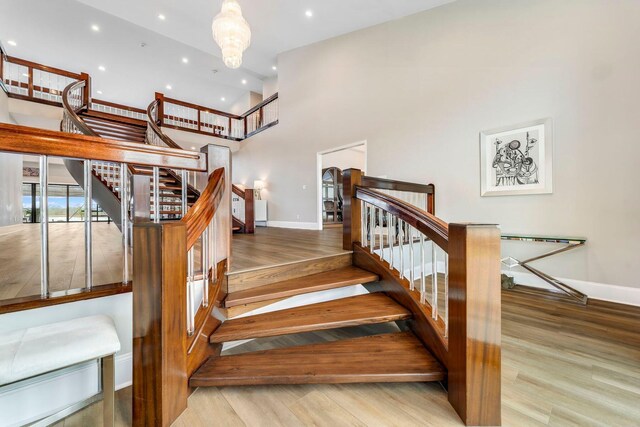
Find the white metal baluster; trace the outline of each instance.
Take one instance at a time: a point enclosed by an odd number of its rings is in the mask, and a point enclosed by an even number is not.
[[[193,270],[193,260],[194,256],[192,247],[188,252],[187,285],[187,332],[189,336],[193,335],[195,327],[194,326],[194,298],[193,281],[194,277]]]
[[[403,231],[404,221],[399,219],[398,220],[398,224],[399,234],[398,239],[399,243],[400,271],[399,269],[400,277],[400,278],[404,278],[405,277],[404,272],[404,229]]]
[[[40,220],[41,242],[41,297],[47,297],[49,292],[49,266],[48,217],[48,156],[42,154],[39,159],[40,163],[40,212],[41,216]]]
[[[202,238],[202,260],[203,282],[203,306],[208,308],[209,301],[209,297],[208,292],[209,288],[208,284],[209,262],[209,232],[208,226],[203,233]]]
[[[371,205],[369,212],[369,238],[370,250],[373,254],[375,243],[375,207]]]
[[[420,281],[421,279],[420,286],[420,301],[423,305],[426,300],[426,282],[425,259],[425,242],[424,235],[419,231],[420,245],[420,276],[421,274]]]
[[[361,240],[360,242],[362,247],[366,247],[367,245],[366,224],[367,224],[366,219],[366,214],[367,204],[364,202],[356,201],[356,203],[361,203]]]
[[[187,198],[187,189],[188,173],[186,170],[182,170],[181,173],[181,183],[182,187],[181,192],[181,204],[182,218],[186,215],[188,207]]]
[[[387,236],[389,251],[389,265],[391,270],[393,270],[393,253],[394,247],[393,249],[392,228],[392,218],[393,218],[390,212],[387,212],[386,216],[387,222]]]
[[[159,184],[159,167],[154,165],[153,170],[153,183],[154,195],[153,199],[154,215],[154,223],[160,223],[159,206],[160,191]]]
[[[128,186],[127,165],[124,163],[120,163],[120,189],[121,211],[121,226],[123,250],[123,283],[127,283],[129,280],[129,265],[128,261],[129,241],[128,216],[128,203],[129,201]]]
[[[92,197],[92,160],[84,160],[84,180],[85,202],[85,216],[84,220],[85,224],[85,286],[87,289],[91,289],[93,284],[92,279],[92,223],[91,219]]]
[[[444,258],[445,280],[445,291],[444,289],[445,294],[444,299],[445,297],[445,309],[444,307],[445,313],[444,319],[445,325],[445,335],[444,333],[445,338],[448,337],[449,317],[448,319],[449,311],[449,284],[448,263],[448,259],[449,255],[445,251]]]
[[[384,260],[384,255],[383,234],[383,214],[382,209],[378,209],[379,234],[379,242],[380,258]]]
[[[215,215],[212,220],[213,228],[213,239],[212,243],[213,249],[213,256],[212,260],[213,266],[214,281],[218,280],[217,279],[217,227]]]
[[[409,248],[410,270],[409,274],[410,280],[410,290],[414,291],[415,287],[415,283],[414,250],[413,227],[409,226],[408,228]]]
[[[437,265],[437,246],[432,239],[432,301],[432,318],[437,321],[438,313],[438,288]]]

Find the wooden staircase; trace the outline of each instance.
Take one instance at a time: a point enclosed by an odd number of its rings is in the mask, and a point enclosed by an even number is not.
[[[192,387],[203,386],[329,383],[442,381],[446,376],[446,372],[438,361],[410,331],[397,332],[316,344],[276,349],[229,356],[211,356],[191,377],[189,383]],[[384,293],[375,292],[259,314],[225,320],[208,338],[213,345],[234,341],[294,334],[348,327],[407,321],[413,317],[411,311]],[[352,265],[229,293],[224,303],[225,307],[235,307],[240,305],[279,301],[285,298],[364,284],[373,284],[379,280],[376,274]]]

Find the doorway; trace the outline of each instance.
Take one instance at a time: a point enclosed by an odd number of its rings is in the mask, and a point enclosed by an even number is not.
[[[318,219],[319,229],[321,230],[327,227],[341,227],[343,220],[343,215],[342,211],[343,203],[343,193],[342,176],[344,170],[352,168],[359,169],[366,172],[366,152],[367,144],[365,140],[359,142],[323,151],[317,154],[317,164],[318,172],[317,176],[318,192]]]

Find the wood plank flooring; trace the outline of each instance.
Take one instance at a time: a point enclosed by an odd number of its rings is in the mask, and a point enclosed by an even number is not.
[[[40,224],[23,224],[14,232],[0,236],[0,299],[7,299],[24,296],[39,295],[40,291]],[[54,292],[85,287],[84,248],[84,223],[51,223],[49,227],[50,279],[50,291]],[[121,235],[114,223],[92,223],[93,233],[93,280],[95,285],[115,283],[122,281],[122,250]]]
[[[230,270],[232,272],[302,260],[347,252],[342,249],[342,228],[332,228],[322,231],[289,229],[265,227],[256,227],[255,234],[234,234],[232,242],[232,258]]]
[[[503,290],[502,412],[504,426],[640,426],[640,309],[622,307],[596,301],[587,307],[560,301],[547,301],[538,296]],[[460,420],[448,404],[445,391],[436,383],[413,383],[407,384],[285,385],[279,386],[225,387],[199,388],[189,399],[189,407],[176,422],[175,426],[436,426],[462,426]],[[383,324],[255,340],[225,352],[229,354],[361,336],[365,334],[392,332],[393,324]],[[99,425],[101,403],[97,403],[98,410],[88,408],[95,416],[76,414],[58,426]],[[118,393],[118,426],[130,425],[130,392],[126,389]]]

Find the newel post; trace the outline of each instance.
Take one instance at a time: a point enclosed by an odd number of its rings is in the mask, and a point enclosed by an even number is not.
[[[254,201],[254,189],[245,189],[244,193],[245,207],[245,233],[251,234],[255,232],[255,224]]]
[[[486,426],[491,425],[501,425],[501,296],[500,273],[500,232],[497,225],[449,224],[449,342],[448,391],[449,401],[466,425]]]
[[[361,170],[357,169],[347,169],[343,171],[343,249],[352,251],[354,242],[361,242],[361,204],[354,198],[355,194],[355,187],[361,184],[363,174]]]
[[[158,100],[157,115],[157,124],[160,126],[164,125],[164,95],[161,93],[156,92],[155,95],[155,99]]]
[[[89,74],[85,73],[81,73],[81,79],[85,81],[84,91],[83,95],[86,103],[87,109],[91,109],[91,78]],[[30,73],[31,76],[34,73]]]
[[[148,222],[140,222],[133,225],[133,425],[137,427],[144,426],[168,426],[187,408],[188,386],[186,355],[187,331],[186,318],[186,278],[187,272],[186,249],[186,226],[179,222],[159,224]]]

